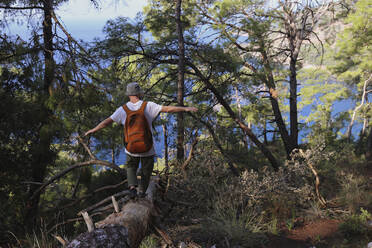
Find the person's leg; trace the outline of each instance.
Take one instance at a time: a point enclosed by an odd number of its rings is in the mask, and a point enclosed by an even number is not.
[[[139,187],[139,192],[141,193],[145,193],[149,184],[153,169],[154,165],[154,156],[150,156],[148,157],[141,157],[141,179]]]
[[[140,160],[140,158],[138,157],[134,157],[127,154],[126,153],[127,158],[126,169],[127,172],[128,186],[131,192],[131,198],[134,198],[136,195],[136,190],[135,188],[138,184],[136,173]]]

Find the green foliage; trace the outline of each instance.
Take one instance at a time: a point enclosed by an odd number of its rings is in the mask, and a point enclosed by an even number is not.
[[[145,18],[144,22],[147,27],[155,38],[161,42],[168,41],[177,41],[177,36],[175,20],[175,15],[176,11],[174,2],[170,2],[165,0],[151,0],[148,5],[144,9]],[[197,23],[198,19],[198,15],[195,15],[195,5],[194,1],[182,1],[182,13],[181,17],[182,27],[185,32],[190,31]]]
[[[335,58],[338,62],[333,68],[335,72],[339,74],[342,79],[357,83],[362,83],[363,78],[368,77],[368,73],[371,73],[372,63],[369,58],[372,56],[371,44],[372,36],[372,25],[368,19],[372,15],[372,11],[370,7],[372,1],[368,0],[360,0],[355,5],[355,11],[349,14],[345,21],[348,24],[353,24],[346,27],[344,31],[340,34],[339,39],[336,44],[337,48]]]
[[[355,236],[360,236],[367,235],[369,231],[367,224],[366,225],[367,220],[371,219],[371,214],[367,211],[363,209],[361,209],[361,213],[359,214],[353,214],[340,225],[339,230],[344,234],[347,239],[355,238]]]
[[[218,154],[208,149],[203,149],[203,153],[196,152],[199,154],[188,168],[187,172],[178,174],[175,170],[171,180],[172,184],[168,193],[171,199],[182,193],[182,201],[192,203],[188,210],[180,211],[180,216],[191,218],[199,218],[207,214],[208,218],[202,222],[204,231],[218,237],[227,237],[232,244],[240,244],[246,247],[251,247],[266,241],[263,233],[268,231],[275,232],[278,222],[292,220],[296,217],[297,213],[293,212],[293,208],[300,209],[309,207],[314,198],[314,192],[308,180],[312,178],[305,163],[293,162],[280,168],[279,172],[274,172],[265,167],[258,171],[244,171],[240,177],[231,177]],[[277,223],[272,222],[277,219]]]
[[[278,219],[274,217],[267,225],[267,227],[266,227],[268,232],[275,235],[279,235],[279,229],[278,224],[279,226]]]
[[[356,2],[346,19],[344,19],[345,27],[339,34],[335,43],[332,55],[334,62],[327,67],[336,75],[338,80],[348,83],[353,93],[350,97],[353,100],[358,102],[357,105],[364,99],[360,98],[363,94],[365,83],[368,90],[368,80],[371,76],[372,70],[372,61],[368,58],[372,57],[371,43],[372,37],[372,25],[368,18],[372,13],[370,8],[371,2],[370,0],[361,0]],[[356,122],[361,122],[365,119],[370,119],[371,113],[371,109],[369,104],[366,104],[358,110]],[[368,99],[368,91],[367,94],[366,99]]]
[[[23,221],[25,209],[25,203],[31,188],[36,186],[28,183],[34,181],[34,175],[33,170],[40,167],[42,163],[51,163],[55,157],[55,150],[47,145],[52,138],[56,138],[56,130],[61,127],[59,120],[47,120],[49,109],[46,108],[44,101],[46,97],[41,87],[43,83],[38,75],[38,68],[41,62],[38,57],[34,57],[31,61],[32,56],[26,55],[25,56],[11,59],[2,65],[2,72],[0,76],[0,96],[2,100],[0,104],[0,156],[2,163],[0,170],[1,177],[0,190],[0,200],[2,203],[0,209],[0,235],[4,235],[7,231],[11,231],[17,234],[23,231]],[[6,45],[10,47],[15,47],[16,51],[26,44],[21,42],[13,41],[10,36],[9,39],[2,39],[0,46]]]
[[[140,248],[154,248],[159,247],[159,241],[154,235],[151,235],[146,237],[145,238],[142,242],[141,241]]]
[[[372,198],[367,188],[367,183],[365,178],[361,176],[351,174],[343,172],[340,173],[339,183],[341,186],[341,190],[339,194],[341,198],[341,203],[345,204],[352,213],[355,213],[362,206],[369,206],[372,202]]]
[[[325,139],[335,139],[343,135],[338,132],[345,126],[345,121],[349,119],[349,113],[344,111],[339,111],[341,103],[340,102],[348,98],[352,95],[349,87],[348,87],[343,83],[335,81],[328,70],[317,67],[310,67],[312,68],[301,69],[299,76],[299,80],[301,80],[303,85],[300,90],[301,100],[299,103],[299,109],[304,110],[305,114],[304,116],[300,116],[300,121],[304,122],[306,126],[312,133],[303,141],[313,143],[317,136],[329,136]]]

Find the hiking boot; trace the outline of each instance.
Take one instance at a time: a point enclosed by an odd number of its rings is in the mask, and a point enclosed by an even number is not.
[[[130,199],[134,199],[137,198],[137,192],[136,188],[131,188],[129,191],[129,197]]]
[[[144,198],[148,195],[144,192],[139,192],[138,197],[140,198]]]

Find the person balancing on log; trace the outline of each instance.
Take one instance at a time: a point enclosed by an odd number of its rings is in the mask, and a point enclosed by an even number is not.
[[[86,132],[85,136],[89,135],[97,131],[110,125],[114,122],[124,125],[124,135],[125,151],[127,158],[126,164],[128,184],[130,192],[130,197],[133,199],[137,197],[137,192],[136,188],[138,184],[136,173],[141,161],[141,177],[138,193],[139,197],[144,197],[148,186],[154,165],[154,160],[155,152],[152,131],[152,123],[161,112],[173,113],[176,112],[196,112],[197,108],[193,107],[171,106],[162,106],[150,101],[147,102],[142,100],[144,95],[144,93],[138,83],[134,82],[127,85],[126,95],[129,96],[129,102],[118,108],[116,110],[111,116],[101,122],[95,127]]]

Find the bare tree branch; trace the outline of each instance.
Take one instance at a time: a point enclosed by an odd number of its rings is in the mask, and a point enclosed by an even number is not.
[[[77,168],[78,168],[94,164],[96,164],[108,167],[118,171],[121,174],[123,174],[123,172],[121,168],[114,164],[112,164],[106,161],[98,160],[90,160],[88,161],[87,161],[75,164],[71,166],[54,176],[46,182],[36,190],[31,198],[32,199],[37,196],[37,194],[41,191],[46,187],[56,180],[62,177],[68,173],[69,172]]]
[[[372,73],[367,80],[365,80],[363,88],[363,92],[362,94],[361,101],[360,105],[359,105],[354,109],[350,124],[349,125],[346,134],[347,138],[350,139],[353,125],[356,117],[356,114],[360,108],[364,105],[365,101],[366,101],[367,87],[369,85],[369,81],[371,81],[372,77]]]
[[[88,153],[91,159],[96,160],[97,160],[97,157],[93,154],[88,146],[79,135],[76,137],[78,140],[83,146]]]
[[[32,10],[37,9],[44,10],[44,7],[40,6],[25,6],[21,7],[5,6],[0,6],[0,9],[13,10]]]

